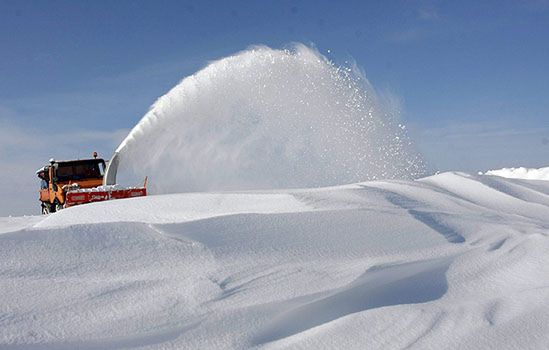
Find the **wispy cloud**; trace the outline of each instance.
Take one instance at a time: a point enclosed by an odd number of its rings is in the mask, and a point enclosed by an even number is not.
[[[418,10],[418,18],[425,21],[434,21],[439,19],[440,17],[439,13],[437,9],[433,7],[423,7]]]
[[[411,28],[391,33],[388,37],[389,41],[396,43],[408,43],[416,41],[422,38],[425,34],[424,30],[417,27],[413,27],[415,28]]]
[[[393,32],[388,35],[388,40],[395,43],[408,43],[420,40],[432,34],[441,23],[441,16],[437,7],[433,4],[424,4],[416,10],[415,15],[412,12],[412,17],[405,27]]]
[[[164,94],[186,76],[192,74],[205,61],[195,58],[187,58],[142,66],[115,74],[105,74],[81,83],[67,91],[47,91],[35,92],[31,95],[23,94],[16,97],[0,98],[0,106],[7,106],[18,115],[9,117],[20,122],[54,123],[66,127],[72,128],[80,126],[86,123],[93,124],[98,129],[104,128],[132,126],[144,115],[157,98]],[[5,119],[6,111],[1,112]]]

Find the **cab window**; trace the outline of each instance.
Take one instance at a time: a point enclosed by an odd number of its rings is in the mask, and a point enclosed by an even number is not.
[[[92,178],[102,178],[103,175],[100,166],[101,163],[94,161],[90,161],[86,162],[59,163],[56,172],[57,181],[65,181],[85,179]]]

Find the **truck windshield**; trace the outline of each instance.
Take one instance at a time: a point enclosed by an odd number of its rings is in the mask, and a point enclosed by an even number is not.
[[[66,181],[86,179],[99,179],[103,177],[104,169],[104,163],[101,161],[92,160],[94,161],[84,161],[74,162],[58,163],[57,167],[56,172],[57,181]]]

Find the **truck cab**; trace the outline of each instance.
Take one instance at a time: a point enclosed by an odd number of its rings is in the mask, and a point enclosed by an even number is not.
[[[59,161],[51,159],[49,164],[40,169],[36,172],[38,177],[41,181],[40,188],[40,200],[43,214],[53,213],[61,209],[65,206],[67,190],[77,188],[94,188],[102,185],[105,172],[105,161],[94,154],[94,158],[81,160]]]

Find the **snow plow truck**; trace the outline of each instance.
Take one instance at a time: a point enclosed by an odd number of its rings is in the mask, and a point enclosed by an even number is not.
[[[146,186],[147,179],[142,187],[123,188],[115,184],[106,184],[104,180],[107,169],[105,160],[97,157],[97,153],[94,151],[92,159],[84,159],[64,161],[58,161],[54,159],[50,159],[49,164],[39,169],[36,173],[41,181],[39,197],[41,205],[42,214],[49,214],[71,206],[114,199],[120,199],[145,196],[147,195]]]

